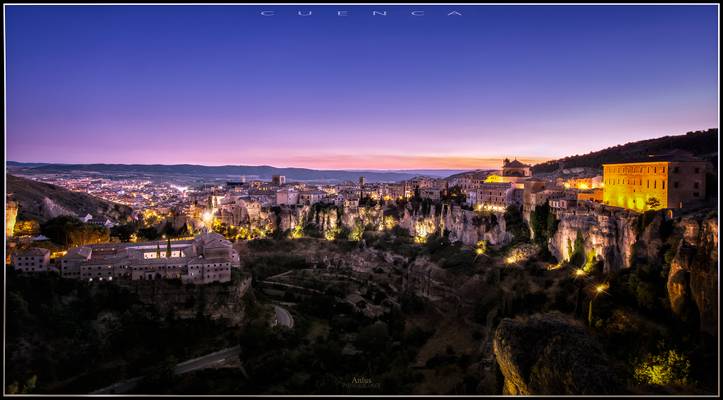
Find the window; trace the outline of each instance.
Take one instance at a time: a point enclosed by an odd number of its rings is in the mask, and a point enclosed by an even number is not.
[[[674,188],[678,188],[679,186],[679,182],[675,181],[674,183],[673,181],[673,186]]]
[[[697,189],[699,188],[699,182],[694,182],[694,188]]]
[[[697,166],[694,170],[694,171],[697,175],[700,171],[700,170]]]
[[[693,195],[695,197],[699,197],[699,192],[694,192]]]
[[[675,173],[679,173],[679,166],[678,168],[677,166],[673,168],[673,172]]]
[[[665,181],[662,181],[662,189],[665,189]]]

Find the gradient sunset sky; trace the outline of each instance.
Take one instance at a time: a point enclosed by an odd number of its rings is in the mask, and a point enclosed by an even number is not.
[[[266,6],[6,6],[6,55],[7,159],[24,162],[258,165],[359,169],[468,169],[497,167],[501,158],[512,157],[531,162],[592,151],[632,141],[717,127],[717,7],[709,6]],[[388,16],[371,16],[372,10],[388,10]],[[308,18],[295,15],[298,10],[314,12]],[[260,16],[262,10],[275,10],[274,17]],[[410,16],[411,10],[425,10],[423,17]],[[349,11],[348,16],[337,16],[337,10]],[[445,16],[455,9],[463,16]]]

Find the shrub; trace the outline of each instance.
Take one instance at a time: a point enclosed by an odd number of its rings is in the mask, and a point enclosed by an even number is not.
[[[634,374],[635,380],[641,383],[660,385],[668,385],[673,384],[680,385],[684,385],[688,384],[688,380],[690,367],[690,361],[682,354],[670,348],[655,355],[651,354],[639,362],[635,369]]]

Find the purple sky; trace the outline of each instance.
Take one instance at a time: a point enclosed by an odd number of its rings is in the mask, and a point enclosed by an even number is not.
[[[270,165],[320,168],[408,169],[421,168],[465,169],[495,167],[506,155],[530,162],[589,152],[621,143],[717,126],[717,7],[711,6],[224,6],[6,6],[7,107],[7,159],[16,161],[82,163],[165,163]],[[388,10],[388,16],[371,16],[372,10]],[[275,10],[274,17],[260,16],[261,10]],[[309,18],[296,15],[298,10],[313,11]],[[411,16],[411,10],[425,10],[425,16]],[[463,16],[445,16],[450,10],[459,10]],[[348,16],[336,16],[338,10],[350,11]]]

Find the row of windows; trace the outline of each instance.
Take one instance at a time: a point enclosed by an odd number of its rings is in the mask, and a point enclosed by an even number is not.
[[[623,178],[610,178],[605,180],[605,184],[610,186],[615,185],[634,185],[643,186],[643,179]],[[658,180],[652,180],[652,186],[650,179],[646,179],[645,184],[646,188],[658,189]],[[666,181],[661,179],[660,184],[660,189],[666,189]],[[679,184],[677,181],[673,183],[673,187],[678,188]]]
[[[666,173],[666,167],[664,166],[659,167],[655,166],[645,166],[630,165],[626,166],[605,167],[605,173],[644,173],[642,172],[650,173],[659,173],[657,172]],[[678,172],[678,167],[674,167],[673,172]]]
[[[38,263],[34,261],[35,262],[18,262],[14,265],[19,266],[34,266],[38,264]]]
[[[605,173],[656,173],[660,172],[662,173],[666,173],[666,167],[664,166],[659,167],[655,166],[644,166],[628,165],[630,166],[625,166],[605,167]],[[675,166],[669,172],[676,173],[681,173],[683,167]],[[693,167],[692,169],[695,174],[701,173],[701,167]]]

